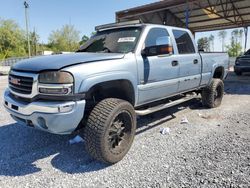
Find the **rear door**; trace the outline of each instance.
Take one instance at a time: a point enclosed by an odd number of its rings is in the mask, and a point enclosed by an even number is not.
[[[175,55],[169,54],[163,55],[159,55],[144,57],[140,54],[137,55],[138,72],[139,80],[140,82],[138,86],[139,92],[139,103],[144,103],[164,98],[177,92],[178,88],[178,81],[179,67],[176,63],[173,67],[172,63],[175,59]],[[146,47],[161,45],[163,45],[166,43],[166,39],[169,35],[167,28],[155,27],[149,30],[142,48],[141,50]]]
[[[197,52],[197,49],[195,49],[194,42],[193,38],[190,37],[191,33],[190,33],[186,30],[172,29],[173,33],[177,46],[178,54],[179,54],[177,58],[175,59],[178,61],[180,69],[179,76],[179,80],[180,82],[178,90],[180,92],[186,91],[192,89],[193,89],[199,86],[201,77],[201,66],[202,64],[200,56]]]

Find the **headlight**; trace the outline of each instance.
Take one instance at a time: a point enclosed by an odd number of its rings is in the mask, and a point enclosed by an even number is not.
[[[73,83],[74,80],[72,75],[70,73],[61,71],[50,71],[52,72],[48,72],[40,73],[39,76],[38,81],[39,79],[39,83],[50,84],[69,84]]]
[[[61,71],[49,71],[51,72],[46,72],[39,74],[38,81],[39,81],[38,86],[38,91],[40,94],[53,95],[68,95],[73,93],[73,84],[74,80],[72,75],[70,73]]]

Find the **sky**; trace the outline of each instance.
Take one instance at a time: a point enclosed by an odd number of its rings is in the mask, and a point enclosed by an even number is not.
[[[68,24],[74,25],[77,30],[80,31],[80,36],[86,35],[89,36],[94,31],[94,27],[98,25],[115,22],[115,12],[137,6],[144,5],[150,3],[158,1],[156,0],[92,0],[90,1],[84,0],[27,0],[30,6],[29,11],[29,20],[30,30],[36,30],[40,37],[40,42],[45,43],[47,42],[50,33],[54,30],[60,29],[63,25]],[[16,21],[24,30],[25,28],[25,21],[23,0],[0,0],[0,18],[7,19],[12,19]],[[214,32],[205,32],[196,34],[196,40],[202,37],[208,37],[212,33],[215,37],[215,51],[221,51],[221,42],[218,37],[218,31]],[[227,35],[226,43],[229,44],[230,42],[230,36],[232,30],[228,30]],[[250,36],[247,47],[250,48]],[[250,35],[250,27],[249,29],[249,37]]]
[[[96,25],[100,25],[115,22],[115,12],[129,8],[149,3],[155,2],[155,0],[89,0],[91,1],[83,0],[27,0],[30,6],[29,10],[29,20],[30,30],[35,29],[39,35],[41,41],[46,42],[51,31],[61,28],[64,24],[71,24],[75,26],[77,30],[81,31],[81,36],[85,34],[85,35],[90,36],[91,32],[93,32]],[[25,28],[24,0],[0,0],[0,17],[6,19],[12,19],[16,21],[24,30]]]

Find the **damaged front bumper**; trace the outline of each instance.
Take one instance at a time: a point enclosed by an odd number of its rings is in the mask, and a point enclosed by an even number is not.
[[[38,101],[27,103],[29,102],[20,101],[13,97],[7,88],[4,95],[4,105],[7,110],[11,115],[13,119],[14,119],[19,123],[23,125],[28,125],[28,126],[37,128],[44,131],[56,134],[69,134],[73,132],[77,127],[83,118],[86,100],[72,101]]]

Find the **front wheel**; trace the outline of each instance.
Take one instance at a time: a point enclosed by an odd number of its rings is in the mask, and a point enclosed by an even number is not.
[[[218,79],[213,79],[209,86],[208,86],[202,90],[202,100],[203,106],[211,108],[214,108],[220,106],[224,93],[224,84],[222,80]]]
[[[119,161],[126,155],[130,148],[132,144],[134,138],[136,127],[136,117],[133,106],[129,102],[119,99],[111,98],[107,98],[98,103],[91,112],[88,118],[86,126],[84,132],[84,136],[86,143],[86,149],[89,154],[94,158],[100,161],[107,163],[115,163]]]

